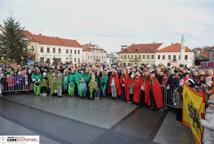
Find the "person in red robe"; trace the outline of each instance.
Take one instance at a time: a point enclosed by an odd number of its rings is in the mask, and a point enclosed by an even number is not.
[[[111,92],[113,98],[118,98],[116,97],[121,96],[121,89],[119,81],[119,78],[117,73],[116,70],[113,70],[109,80],[109,88]]]
[[[139,72],[136,72],[136,73],[133,83],[134,83],[134,87],[133,100],[134,103],[139,104],[140,102],[141,88],[141,87],[143,83],[141,76]]]
[[[152,71],[151,75],[146,77],[145,86],[145,102],[147,105],[147,106],[151,107],[152,110],[159,109],[163,106],[162,92],[160,84],[156,78],[155,77],[155,73],[153,72]]]
[[[120,78],[121,93],[121,96],[122,100],[127,101],[125,102],[130,102],[129,95],[129,89],[130,81],[131,81],[129,77],[128,72],[127,70],[124,70],[123,73]]]

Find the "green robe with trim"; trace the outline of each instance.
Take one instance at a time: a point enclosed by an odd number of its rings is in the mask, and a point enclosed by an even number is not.
[[[42,75],[39,73],[33,73],[31,76],[32,81],[34,81],[33,89],[34,93],[36,96],[40,95],[40,90],[41,86],[40,81],[41,83]]]
[[[69,79],[68,80],[69,76],[68,75],[64,75],[63,78],[63,91],[66,91],[68,89]]]
[[[50,91],[50,95],[56,94],[58,89],[57,90],[58,86],[57,88],[58,84],[57,83],[57,78],[55,76],[53,77],[54,76],[50,77],[50,85],[49,83]]]
[[[70,96],[74,96],[75,90],[75,84],[73,83],[69,83],[68,86],[68,95]]]
[[[108,80],[108,76],[106,74],[102,76],[101,79],[101,85],[102,89],[106,89]]]
[[[62,90],[63,78],[62,77],[58,77],[57,79],[56,77],[57,85],[57,94],[58,96],[62,96]]]

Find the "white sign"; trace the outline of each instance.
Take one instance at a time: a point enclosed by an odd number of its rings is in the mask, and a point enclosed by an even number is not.
[[[39,136],[27,135],[0,135],[0,144],[40,144],[40,138]]]

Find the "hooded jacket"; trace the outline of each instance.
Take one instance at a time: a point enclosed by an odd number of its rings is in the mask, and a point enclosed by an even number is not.
[[[210,104],[206,110],[205,120],[201,120],[201,124],[204,126],[204,131],[203,140],[204,144],[214,144],[214,107],[211,107]],[[214,100],[209,100],[208,102],[213,104],[214,106]]]

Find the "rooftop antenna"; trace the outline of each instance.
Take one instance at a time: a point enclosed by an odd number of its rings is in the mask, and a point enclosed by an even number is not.
[[[184,34],[182,34],[181,41],[181,45],[182,47],[185,41],[184,36]]]
[[[181,42],[180,55],[181,64],[183,64],[184,60],[185,52],[184,41],[185,43],[184,35],[182,33]]]

